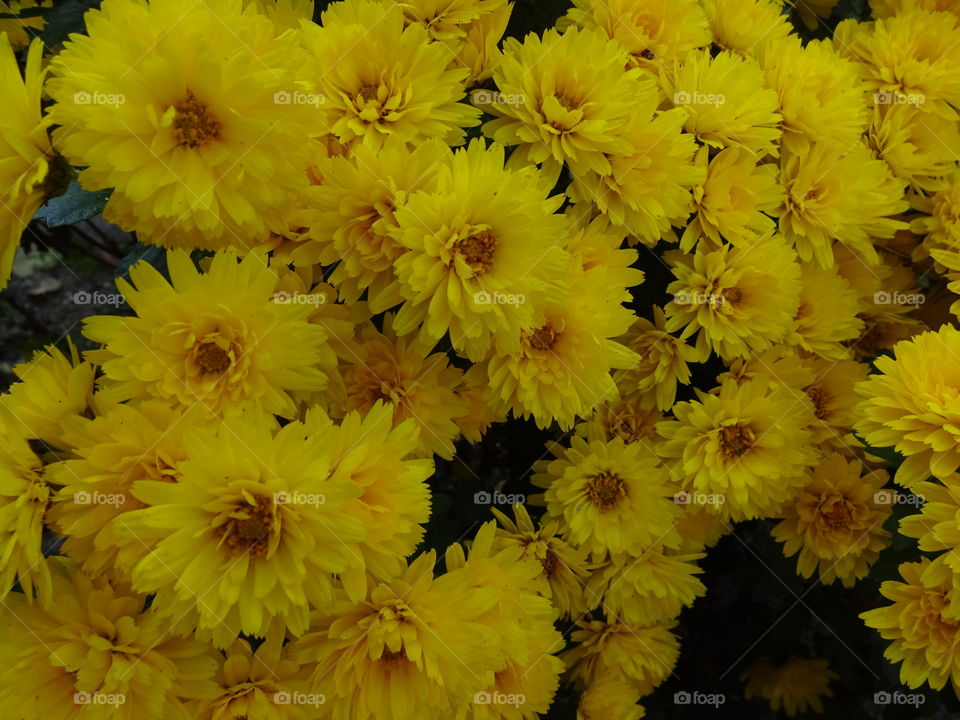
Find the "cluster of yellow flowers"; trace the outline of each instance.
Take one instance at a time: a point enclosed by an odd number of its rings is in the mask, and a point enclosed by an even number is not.
[[[316,24],[309,0],[106,0],[50,58],[33,34],[41,19],[0,20],[0,285],[6,285],[23,228],[54,190],[58,164],[73,166],[85,190],[111,190],[103,217],[166,251],[165,268],[137,262],[117,285],[132,313],[88,317],[82,330],[93,351],[46,349],[15,369],[18,380],[0,399],[0,647],[0,716],[26,720],[122,717],[269,720],[521,720],[547,713],[562,678],[577,690],[580,720],[637,720],[641,699],[668,678],[680,654],[677,617],[706,591],[698,563],[734,522],[764,518],[800,576],[847,587],[865,578],[889,539],[893,507],[902,500],[870,448],[893,448],[905,457],[893,479],[928,502],[900,528],[936,558],[902,565],[903,581],[882,584],[891,605],[862,615],[885,638],[909,688],[960,683],[960,331],[920,307],[940,275],[960,294],[960,6],[949,0],[870,0],[873,21],[844,20],[829,39],[801,41],[791,17],[815,28],[837,3],[826,0],[576,0],[551,30],[503,39],[513,6],[506,0],[347,0],[331,3]],[[518,504],[442,554],[423,549],[435,463],[511,417],[566,432],[532,468],[542,518]],[[744,673],[745,691],[788,713],[820,709],[838,677],[821,658],[796,657],[782,665],[761,661]],[[638,301],[651,279],[671,275],[659,304]],[[49,5],[29,1],[0,3],[0,15]]]

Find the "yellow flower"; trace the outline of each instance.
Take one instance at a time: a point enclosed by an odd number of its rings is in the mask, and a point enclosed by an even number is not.
[[[858,295],[840,275],[834,267],[822,266],[813,262],[802,262],[801,269],[800,303],[796,311],[794,326],[787,339],[789,343],[824,358],[835,360],[850,357],[850,348],[843,344],[857,338],[865,325],[857,314],[859,308]]]
[[[780,230],[788,240],[794,243],[802,261],[816,259],[824,268],[833,265],[831,245],[834,240],[847,245],[869,264],[876,264],[878,259],[872,238],[890,238],[899,229],[906,228],[906,223],[887,217],[905,211],[909,205],[903,198],[904,182],[894,178],[884,161],[873,158],[863,142],[858,142],[844,152],[819,144],[812,145],[808,151],[800,153],[785,149],[781,162],[781,181],[786,192],[784,203],[776,212],[780,219]]]
[[[753,152],[760,158],[768,154],[776,156],[781,133],[779,126],[781,118],[777,111],[777,94],[765,86],[762,70],[754,59],[725,51],[714,56],[707,50],[690,54],[686,61],[671,71],[661,70],[661,79],[667,98],[674,107],[686,109],[687,113],[684,129],[706,145],[717,148],[739,145]]]
[[[314,0],[244,0],[244,7],[253,7],[266,16],[284,30],[298,28],[302,20],[312,21],[314,10]]]
[[[290,419],[297,412],[289,391],[321,390],[337,363],[323,327],[307,321],[312,311],[310,304],[290,303],[276,296],[277,277],[262,255],[250,254],[238,262],[234,251],[223,251],[215,255],[206,273],[199,273],[185,251],[175,250],[167,254],[170,282],[145,261],[130,268],[131,284],[122,279],[116,282],[127,303],[138,313],[135,317],[96,316],[85,319],[84,335],[105,347],[88,353],[88,358],[101,365],[105,378],[103,392],[113,401],[152,396],[189,407],[199,403],[212,414],[233,415],[252,405]]]
[[[907,562],[899,565],[903,582],[891,580],[883,582],[880,587],[880,593],[893,604],[859,614],[866,625],[877,630],[883,639],[892,641],[883,654],[892,663],[900,663],[900,682],[914,690],[925,683],[935,690],[943,689],[949,679],[955,692],[960,693],[960,683],[956,679],[960,670],[960,621],[949,606],[946,596],[955,588],[951,570],[927,558],[923,558],[918,562]]]
[[[783,10],[782,0],[700,0],[705,12],[714,38],[714,44],[723,49],[743,55],[752,54],[766,44],[776,43],[793,33],[793,28]]]
[[[547,294],[549,282],[556,283],[568,259],[561,246],[569,228],[569,217],[553,213],[563,201],[560,195],[547,197],[549,190],[541,185],[535,171],[504,169],[504,147],[494,144],[487,148],[480,140],[453,154],[439,170],[435,190],[414,192],[396,212],[396,240],[407,250],[396,259],[395,268],[405,302],[395,318],[394,328],[399,336],[418,329],[434,343],[448,332],[454,348],[476,362],[484,359],[493,344],[506,350],[518,347],[521,331],[534,328],[534,308]]]
[[[655,72],[662,65],[671,66],[675,61],[682,60],[694,50],[710,44],[711,36],[706,16],[696,0],[655,0],[651,1],[637,0],[574,0],[573,6],[557,24],[561,29],[574,25],[587,29],[598,28],[627,49],[631,65]]]
[[[605,720],[616,717],[620,720],[640,720],[645,717],[645,709],[637,704],[642,694],[635,686],[622,677],[600,677],[582,692],[577,710],[577,720]]]
[[[266,15],[244,11],[239,0],[129,2],[125,0],[107,0],[86,15],[87,35],[73,34],[53,62],[48,91],[57,102],[50,115],[59,128],[53,133],[58,149],[75,165],[86,168],[80,174],[81,185],[92,190],[114,188],[103,216],[149,242],[166,246],[215,249],[231,245],[246,249],[288,230],[287,213],[301,201],[307,184],[306,169],[321,148],[309,138],[323,133],[322,118],[316,104],[289,101],[295,92],[306,97],[302,77],[303,56],[298,44]]]
[[[928,553],[944,553],[936,560],[948,566],[953,573],[960,572],[960,523],[957,511],[960,506],[960,475],[951,474],[941,479],[941,483],[921,482],[913,487],[918,497],[924,499],[919,513],[906,516],[901,519],[899,528],[901,535],[917,539],[919,550]],[[954,608],[960,611],[956,582],[953,591],[949,593]]]
[[[667,322],[665,328],[669,333],[683,328],[681,340],[697,334],[697,348],[703,353],[713,350],[725,359],[746,355],[752,351],[761,351],[784,338],[790,329],[799,304],[800,268],[793,250],[780,235],[771,233],[739,248],[725,243],[718,250],[701,243],[692,257],[673,250],[664,255],[677,279],[667,287],[673,298],[666,306]]]
[[[588,271],[601,266],[606,274],[605,284],[609,286],[612,301],[628,303],[633,300],[630,289],[643,283],[645,277],[643,271],[634,267],[639,259],[637,249],[622,247],[625,233],[622,229],[612,225],[606,215],[597,215],[591,218],[584,205],[568,207],[566,214],[575,220],[576,226],[566,245],[566,249],[575,259],[579,260],[584,271]]]
[[[9,669],[0,677],[0,707],[5,717],[48,717],[92,720],[135,709],[137,717],[153,720],[187,717],[184,704],[190,700],[212,697],[217,690],[212,680],[217,665],[212,652],[198,640],[170,638],[167,623],[153,610],[144,610],[145,598],[103,577],[92,578],[81,573],[60,572],[55,573],[56,609],[46,610],[28,604],[21,594],[7,599],[0,614],[0,644]]]
[[[828,659],[801,658],[795,657],[778,666],[765,659],[756,663],[742,674],[741,678],[745,683],[744,696],[748,699],[756,697],[766,700],[773,711],[779,711],[782,707],[785,714],[790,717],[809,712],[823,713],[823,698],[833,698],[833,693],[829,683],[839,679],[838,675],[830,669]]]
[[[319,105],[333,134],[346,146],[361,142],[379,148],[390,134],[411,143],[437,137],[450,145],[462,144],[465,136],[464,128],[478,125],[481,112],[460,101],[465,95],[464,83],[469,71],[449,67],[454,54],[443,43],[430,43],[427,30],[420,24],[405,25],[403,5],[369,0],[331,3],[321,16],[321,25],[305,24],[301,26],[305,46],[310,57],[312,73],[317,80],[317,89],[324,100]]]
[[[700,400],[677,403],[672,410],[677,419],[665,421],[657,427],[664,440],[659,453],[664,458],[675,458],[675,471],[692,491],[717,498],[705,506],[714,512],[736,520],[774,515],[804,481],[803,472],[816,459],[806,427],[810,408],[779,387],[771,386],[766,378],[759,377],[740,384],[735,380],[724,380],[717,395],[700,393]]]
[[[960,465],[960,448],[957,437],[960,433],[960,410],[956,403],[960,377],[960,331],[946,323],[936,332],[926,332],[898,343],[894,348],[893,357],[881,356],[875,360],[877,372],[856,387],[862,398],[858,411],[860,419],[854,429],[870,447],[893,447],[906,458],[895,474],[896,482],[911,489],[930,475],[940,478],[949,477]]]
[[[936,192],[948,185],[960,152],[960,129],[956,121],[928,111],[921,106],[905,104],[877,104],[873,112],[873,121],[866,137],[866,142],[875,155],[886,162],[895,176],[908,183],[914,190]],[[917,197],[918,206],[927,198]]]
[[[510,21],[513,5],[505,0],[496,0],[495,8],[490,12],[484,13],[477,19],[462,26],[465,36],[458,46],[458,53],[454,61],[455,66],[466,68],[470,73],[465,85],[471,87],[489,79],[502,60],[502,55],[499,45]],[[430,3],[440,2],[448,5],[447,0],[425,0]],[[485,2],[485,0],[464,0],[468,2]]]
[[[14,50],[19,50],[31,43],[31,35],[27,30],[42,30],[46,24],[42,17],[18,17],[10,19],[0,19],[0,35],[6,35]],[[52,0],[8,0],[4,1],[0,0],[0,14],[18,14],[23,10],[33,10],[37,8],[51,8],[53,4]]]
[[[11,274],[14,258],[22,233],[46,197],[53,150],[48,134],[51,118],[42,116],[40,105],[46,71],[41,67],[43,46],[38,39],[32,43],[27,55],[25,77],[21,77],[19,67],[11,46],[11,40],[0,26],[0,93],[4,98],[4,111],[0,119],[0,195],[0,291],[6,286]],[[0,13],[5,5],[0,1]]]
[[[833,10],[838,4],[840,0],[792,0],[791,3],[800,19],[809,30],[814,30],[818,28],[822,22],[821,18],[829,18]]]
[[[828,360],[815,356],[804,359],[804,364],[813,371],[813,379],[802,389],[812,402],[814,417],[809,427],[815,444],[833,444],[839,446],[857,443],[851,432],[857,418],[857,407],[859,398],[855,390],[856,385],[867,379],[869,368],[866,364],[850,360]]]
[[[626,443],[640,442],[652,447],[660,439],[655,428],[656,424],[664,419],[663,413],[656,409],[654,396],[651,392],[631,391],[621,387],[621,393],[619,397],[609,399],[600,404],[589,419],[579,423],[575,427],[576,432],[590,441],[599,440],[608,441],[618,437]],[[631,375],[627,373],[620,380],[627,379],[632,383]]]
[[[784,544],[783,551],[786,557],[797,555],[797,574],[807,579],[817,571],[820,582],[830,584],[838,579],[847,588],[864,578],[881,551],[889,544],[889,534],[882,526],[891,513],[892,503],[885,501],[887,491],[882,490],[887,478],[886,472],[877,470],[868,472],[858,460],[847,461],[841,453],[831,453],[810,471],[807,483],[784,507],[783,519],[772,531],[773,538]]]
[[[941,254],[937,256],[937,251],[948,251],[954,253],[960,248],[960,171],[956,171],[947,176],[944,186],[931,197],[916,195],[912,201],[914,208],[926,214],[912,221],[911,228],[915,233],[924,235],[922,248],[933,255],[933,259],[955,273],[960,272],[960,262],[955,261],[954,254]]]
[[[867,108],[864,98],[865,88],[855,64],[837,54],[829,43],[814,40],[804,45],[796,35],[763,45],[758,56],[767,85],[776,91],[783,133],[783,147],[799,154],[807,152],[812,144],[818,144],[841,153],[856,143],[868,124]]]
[[[960,10],[952,0],[869,0],[872,16],[878,19],[891,17],[917,8],[931,11],[943,11],[952,12],[960,17]]]
[[[949,12],[931,12],[921,9],[912,9],[891,17],[865,23],[849,20],[842,21],[836,28],[833,39],[834,46],[840,54],[857,61],[860,72],[877,103],[904,102],[923,105],[924,109],[955,120],[958,116],[953,106],[960,104],[960,76],[954,71],[960,64],[960,16]]]
[[[701,238],[706,238],[711,246],[719,246],[724,240],[735,245],[743,245],[773,229],[775,222],[767,215],[779,205],[783,197],[783,190],[777,181],[777,166],[771,163],[758,164],[758,158],[741,146],[723,149],[707,162],[708,150],[703,146],[697,154],[697,164],[706,169],[706,179],[693,188],[694,210],[695,216],[687,226],[680,240],[680,248],[688,253]]]
[[[608,554],[628,552],[639,556],[650,545],[661,543],[670,549],[678,546],[680,538],[674,527],[679,510],[672,500],[667,469],[662,466],[654,453],[639,443],[626,444],[621,440],[588,442],[580,437],[572,437],[570,448],[554,447],[556,459],[540,461],[534,465],[533,484],[546,490],[543,496],[547,518],[558,522],[562,534],[573,545],[586,552],[595,560],[600,560]]]
[[[572,28],[562,36],[552,28],[541,37],[531,32],[521,44],[515,37],[505,40],[503,61],[493,74],[499,92],[490,97],[486,90],[473,94],[476,105],[483,99],[493,100],[482,107],[496,117],[483,126],[484,133],[500,144],[519,146],[510,161],[543,164],[544,176],[555,182],[565,162],[574,176],[593,171],[601,176],[611,174],[612,170],[608,156],[626,156],[633,148],[625,136],[638,105],[642,107],[659,99],[656,83],[639,69],[626,70],[627,56],[622,46],[599,31]],[[570,64],[570,58],[580,58],[574,69]]]

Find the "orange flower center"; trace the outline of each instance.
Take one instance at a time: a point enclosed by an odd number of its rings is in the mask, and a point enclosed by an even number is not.
[[[548,323],[542,327],[537,329],[526,335],[526,342],[534,349],[542,351],[548,351],[553,348],[559,335]]]
[[[813,403],[814,405],[815,416],[819,419],[825,419],[828,413],[825,404],[826,398],[822,388],[816,387],[812,387],[806,390],[806,393]]]
[[[755,441],[755,437],[753,431],[748,427],[737,424],[723,427],[720,429],[719,438],[720,447],[721,451],[726,458],[732,459],[741,457],[751,449]]]
[[[207,106],[196,99],[192,92],[188,90],[187,98],[174,105],[176,113],[173,123],[174,136],[179,146],[194,149],[200,148],[220,138],[221,130],[221,124],[209,110]]]
[[[274,527],[275,521],[272,504],[267,498],[254,495],[256,505],[246,504],[235,512],[229,520],[215,529],[215,534],[220,544],[226,546],[236,555],[247,553],[254,558],[266,557]]]
[[[484,230],[455,241],[452,248],[455,253],[461,256],[468,266],[473,270],[476,275],[480,275],[488,271],[492,265],[494,251],[496,246],[496,240],[488,231]]]
[[[221,374],[227,370],[231,365],[231,361],[228,353],[216,343],[210,342],[205,342],[195,351],[194,361],[203,374]]]
[[[590,478],[586,490],[588,498],[601,512],[606,512],[617,506],[626,495],[626,484],[617,474],[603,472]]]

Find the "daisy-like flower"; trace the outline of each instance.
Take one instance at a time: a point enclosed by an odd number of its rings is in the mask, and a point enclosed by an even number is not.
[[[913,9],[890,17],[866,23],[846,19],[837,26],[832,40],[839,53],[856,61],[869,89],[875,92],[874,101],[880,103],[905,102],[924,105],[924,109],[952,118],[958,117],[954,106],[960,105],[960,76],[954,71],[960,63],[960,15],[948,12],[931,12],[921,9]]]
[[[420,427],[418,454],[426,457],[435,453],[446,459],[452,459],[454,452],[454,443],[461,431],[455,420],[469,412],[469,402],[458,394],[457,390],[463,380],[463,371],[450,365],[446,353],[431,353],[434,344],[418,336],[398,338],[394,331],[393,316],[389,314],[384,317],[382,333],[369,321],[359,332],[362,355],[339,369],[346,389],[345,410],[367,414],[379,400],[394,408],[393,421],[396,425],[410,418]]]
[[[673,332],[683,328],[681,338],[685,339],[698,333],[696,346],[703,354],[712,349],[725,359],[745,355],[752,351],[761,351],[784,338],[790,329],[799,304],[800,282],[800,267],[795,253],[782,236],[772,233],[739,247],[726,244],[715,250],[701,243],[692,256],[673,251],[665,255],[677,279],[667,287],[673,298],[666,306],[666,331]]]
[[[856,407],[859,401],[855,388],[858,383],[867,379],[869,368],[867,364],[849,360],[827,360],[814,355],[803,360],[804,364],[812,370],[813,380],[802,388],[812,402],[814,417],[809,427],[815,444],[825,443],[838,445],[855,444],[855,439],[851,432],[857,418]]]
[[[538,589],[544,596],[549,597],[564,618],[581,614],[585,609],[584,588],[588,575],[586,555],[566,542],[558,533],[559,523],[555,520],[535,524],[524,507],[518,504],[513,507],[514,521],[495,508],[491,508],[501,527],[497,532],[496,545],[504,547],[518,547],[522,549],[522,557],[534,558],[540,563],[541,572],[537,579]]]
[[[641,695],[648,694],[670,675],[679,656],[680,649],[677,637],[671,632],[674,622],[642,626],[612,618],[608,621],[596,620],[579,622],[569,638],[576,644],[561,656],[569,669],[571,679],[579,688],[588,687],[606,678],[617,678],[640,690]]]
[[[847,460],[842,454],[834,452],[828,455],[810,471],[806,485],[784,506],[783,519],[772,531],[773,538],[784,544],[783,551],[786,557],[797,555],[797,574],[807,579],[816,572],[820,582],[827,585],[839,579],[844,587],[851,587],[866,576],[872,564],[889,542],[889,534],[882,526],[891,513],[892,503],[885,502],[886,492],[881,490],[887,481],[887,474],[881,470],[867,471],[858,459]]]
[[[309,225],[308,232],[298,238],[290,259],[298,266],[337,264],[327,280],[337,288],[344,302],[355,303],[366,290],[372,313],[380,313],[403,301],[393,270],[393,263],[405,249],[390,234],[396,229],[395,212],[413,191],[432,188],[437,166],[450,155],[447,146],[440,140],[425,141],[412,150],[403,140],[390,135],[381,148],[363,145],[353,148],[349,156],[333,156],[320,162],[317,171],[324,181],[311,190],[310,208],[303,215],[303,223]]]
[[[849,357],[850,349],[844,344],[858,337],[864,326],[863,321],[858,316],[858,295],[833,267],[825,267],[813,262],[805,262],[801,265],[801,278],[800,301],[794,317],[794,325],[787,339],[788,343],[827,359],[840,359]]]
[[[627,55],[623,46],[605,36],[601,31],[572,28],[562,36],[552,28],[541,37],[532,33],[522,42],[510,37],[505,43],[503,60],[493,75],[499,91],[484,109],[497,117],[483,125],[484,133],[500,144],[518,147],[510,161],[543,164],[544,175],[555,183],[564,162],[575,175],[590,172],[608,176],[613,171],[608,157],[629,155],[633,147],[625,137],[638,104],[642,106],[659,99],[656,83],[639,69],[625,69]],[[581,59],[573,73],[568,61],[573,57]],[[485,97],[487,91],[480,91],[475,97]]]
[[[418,329],[434,343],[448,331],[454,348],[476,362],[483,360],[494,343],[507,350],[518,347],[521,331],[534,329],[534,307],[547,296],[548,283],[562,276],[568,257],[561,247],[570,227],[569,217],[554,213],[564,199],[559,195],[550,197],[534,170],[504,170],[504,147],[494,144],[487,148],[480,140],[453,154],[449,161],[439,168],[435,190],[414,192],[396,212],[395,240],[407,250],[396,259],[395,268],[405,302],[395,318],[394,328],[399,336]]]
[[[572,8],[558,22],[558,27],[564,28],[573,25],[588,29],[597,28],[627,49],[631,65],[655,72],[661,65],[671,66],[675,61],[682,60],[692,51],[710,44],[711,34],[705,13],[697,0],[680,0],[674,3],[667,0],[654,0],[650,2],[638,0],[574,0]]]
[[[589,442],[579,437],[572,437],[570,448],[554,447],[556,459],[540,461],[534,465],[533,484],[545,489],[546,518],[557,521],[564,537],[576,547],[586,552],[595,560],[601,560],[608,553],[630,553],[638,556],[649,546],[660,543],[669,548],[676,547],[681,540],[674,526],[680,510],[673,502],[668,473],[651,450],[638,443],[626,444],[621,440]]]
[[[944,186],[930,197],[919,195],[913,196],[911,205],[925,214],[912,221],[911,228],[915,233],[924,235],[922,249],[934,256],[934,260],[954,272],[960,272],[960,264],[954,254],[960,247],[960,171],[955,171],[946,178]],[[938,254],[937,251],[948,251],[953,254]]]
[[[500,43],[507,29],[512,13],[513,3],[497,0],[498,4],[493,11],[482,15],[476,20],[463,26],[465,34],[462,42],[458,43],[458,53],[454,61],[455,66],[465,68],[470,72],[465,85],[472,87],[489,79],[502,60]],[[428,0],[432,2],[441,2],[446,4],[446,0]]]
[[[774,91],[765,86],[762,69],[754,59],[722,51],[714,57],[705,49],[692,54],[676,68],[661,71],[661,78],[666,96],[674,107],[683,108],[688,112],[683,128],[709,147],[721,148],[739,145],[753,152],[759,157],[769,154],[776,156],[781,133],[779,125],[781,118],[777,111],[777,97]]]
[[[675,494],[675,501],[685,498],[702,499],[707,502],[692,503],[688,502],[680,506],[682,511],[677,523],[677,528],[683,540],[682,545],[676,550],[681,554],[691,554],[700,553],[715,545],[721,537],[732,531],[733,527],[723,517],[706,506],[719,500],[717,497]]]
[[[896,482],[910,489],[930,475],[939,478],[947,477],[960,467],[960,423],[960,412],[956,404],[960,386],[960,331],[947,323],[936,332],[926,332],[896,344],[892,356],[879,356],[874,363],[878,372],[856,386],[857,391],[863,398],[858,410],[859,419],[854,429],[870,447],[893,447],[905,457],[895,475]]]
[[[461,144],[466,136],[463,128],[479,125],[480,111],[460,101],[465,95],[464,83],[469,71],[449,67],[456,53],[444,44],[429,42],[428,31],[420,24],[405,24],[403,5],[370,0],[331,3],[321,16],[321,25],[302,24],[303,41],[310,57],[311,71],[316,78],[317,88],[324,100],[320,106],[332,133],[345,145],[364,143],[378,148],[390,134],[416,144],[428,138],[438,138],[451,145]]]
[[[621,617],[629,624],[647,626],[677,618],[683,608],[692,605],[695,599],[705,594],[706,588],[696,576],[703,571],[695,564],[705,554],[691,554],[681,555],[665,552],[662,548],[654,546],[643,551],[639,557],[628,555],[614,555],[608,562],[591,573],[589,584],[590,596],[599,605],[601,596],[603,613],[609,617]]]
[[[656,409],[654,396],[650,393],[637,390],[630,391],[620,387],[621,394],[602,403],[591,417],[575,426],[576,433],[591,441],[598,440],[608,441],[618,437],[626,443],[640,442],[652,447],[660,440],[656,430],[656,424],[664,419],[663,413]],[[632,376],[628,373],[623,376],[628,379]]]
[[[956,121],[926,110],[921,106],[905,104],[878,105],[874,108],[872,124],[866,135],[867,145],[877,156],[886,162],[896,177],[907,182],[913,190],[934,193],[947,186],[956,166],[956,158],[960,156],[960,129]],[[927,198],[916,195],[915,202],[921,206]]]
[[[697,363],[705,359],[704,354],[692,345],[666,331],[666,317],[661,307],[653,305],[653,321],[638,317],[624,339],[625,344],[639,355],[639,363],[630,370],[620,374],[616,379],[618,388],[653,395],[658,410],[667,411],[674,403],[678,383],[688,385],[691,377],[688,363]]]
[[[472,25],[488,16],[499,12],[508,4],[507,0],[410,0],[402,4],[407,24],[418,24],[424,27],[433,41],[463,41],[467,36]]]
[[[935,690],[941,690],[949,680],[955,692],[960,692],[960,684],[957,680],[960,669],[960,621],[946,598],[954,589],[954,580],[949,568],[923,557],[919,562],[901,563],[899,570],[904,582],[893,580],[883,581],[879,591],[891,604],[859,614],[866,625],[877,630],[883,639],[892,641],[883,654],[892,663],[900,663],[900,682],[914,690],[925,683]]]
[[[787,37],[793,32],[793,28],[783,10],[782,0],[700,0],[706,14],[714,40],[714,44],[723,49],[743,55],[753,54],[766,44],[773,44]]]
[[[145,261],[134,265],[129,271],[132,284],[120,279],[116,282],[127,303],[138,313],[134,317],[96,316],[85,319],[84,335],[105,347],[88,353],[88,358],[101,366],[105,377],[102,390],[109,399],[120,401],[149,395],[188,407],[199,403],[212,414],[233,415],[252,405],[290,419],[297,412],[289,391],[321,390],[338,362],[322,326],[308,322],[312,310],[309,304],[283,302],[276,294],[278,278],[262,255],[251,253],[239,261],[234,251],[222,251],[214,256],[206,272],[198,272],[187,253],[178,249],[167,253],[170,282]]]
[[[603,720],[614,717],[624,720],[641,720],[645,715],[645,709],[637,704],[643,693],[623,677],[610,677],[608,678],[598,678],[596,682],[587,686],[581,694],[577,710],[577,720]]]
[[[715,496],[724,500],[704,506],[714,512],[736,520],[773,515],[804,481],[804,470],[816,460],[807,426],[810,408],[779,387],[772,387],[766,378],[758,377],[738,385],[735,380],[725,380],[717,394],[700,394],[700,400],[677,403],[672,410],[677,419],[666,421],[657,427],[665,440],[660,449],[661,457],[675,458],[674,471],[684,479],[684,486],[696,493]]]
[[[302,664],[315,664],[312,676],[314,688],[325,696],[333,720],[407,720],[414,717],[436,720],[453,717],[455,711],[470,701],[474,694],[493,684],[496,671],[504,666],[499,651],[500,642],[495,630],[479,620],[497,601],[496,590],[473,587],[473,574],[462,568],[434,577],[436,554],[432,551],[422,554],[400,573],[370,585],[362,602],[353,602],[341,593],[315,613],[308,633],[291,645],[291,656]]]
[[[55,346],[51,345],[35,353],[30,361],[16,365],[12,371],[19,381],[12,385],[7,393],[0,395],[0,405],[8,409],[25,427],[25,431],[30,437],[42,440],[48,447],[59,448],[63,446],[63,433],[65,424],[89,410],[94,401],[93,396],[94,366],[88,362],[82,362],[74,342],[68,338],[69,358]]]
[[[51,118],[42,116],[40,105],[46,71],[42,67],[43,44],[38,40],[32,43],[27,55],[25,76],[21,76],[19,66],[7,34],[0,27],[0,93],[5,99],[5,108],[0,120],[0,157],[4,158],[0,166],[0,291],[6,286],[11,274],[14,258],[22,233],[46,197],[54,152],[48,134]],[[0,13],[5,5],[0,2]]]
[[[830,669],[828,660],[820,659],[794,657],[782,664],[776,665],[765,659],[754,664],[741,675],[741,680],[745,682],[744,694],[747,699],[756,697],[767,701],[772,710],[777,711],[781,709],[790,718],[807,712],[822,713],[824,708],[823,702],[824,698],[833,698],[833,693],[829,683],[840,679],[838,675]]]
[[[928,553],[944,553],[936,560],[946,565],[954,573],[960,572],[960,516],[957,511],[960,507],[960,475],[952,474],[941,479],[941,483],[923,482],[913,486],[918,496],[924,500],[919,513],[906,516],[900,520],[899,531],[904,536],[917,539],[919,550]],[[949,594],[955,609],[960,611],[960,594],[955,585],[954,590]],[[894,496],[891,490],[886,499],[892,500]]]
[[[629,303],[632,299],[630,289],[642,284],[645,278],[643,271],[634,267],[638,260],[638,252],[635,248],[622,247],[625,234],[623,229],[612,225],[606,216],[600,215],[591,218],[585,211],[586,206],[572,206],[565,213],[575,219],[577,228],[570,237],[565,248],[575,259],[579,260],[583,270],[588,271],[601,266],[605,271],[612,299],[617,302]]]
[[[297,636],[308,630],[310,608],[329,603],[334,595],[332,573],[342,573],[361,560],[355,547],[366,535],[365,525],[343,506],[363,492],[357,481],[331,474],[333,459],[322,434],[295,421],[274,432],[271,418],[252,414],[222,422],[215,430],[195,429],[183,437],[186,459],[177,464],[178,482],[144,480],[133,484],[132,495],[147,507],[123,514],[122,529],[132,538],[139,538],[151,551],[130,571],[133,588],[145,593],[156,593],[155,607],[174,623],[174,630],[196,628],[220,647],[227,647],[240,632],[253,636],[281,638],[285,629]]]
[[[706,169],[706,179],[693,188],[694,210],[695,216],[687,226],[680,240],[680,248],[688,253],[701,238],[707,239],[711,246],[719,246],[724,240],[735,245],[745,244],[759,236],[767,234],[774,226],[773,220],[766,214],[777,208],[782,201],[783,191],[777,180],[777,166],[771,163],[761,164],[753,153],[742,147],[730,147],[720,151],[708,163],[708,149],[703,146],[697,154],[697,164]]]
[[[573,270],[568,291],[562,301],[547,303],[538,311],[534,329],[521,331],[517,350],[510,352],[494,351],[486,365],[489,380],[486,398],[491,407],[501,410],[511,410],[516,417],[533,417],[539,427],[547,428],[555,421],[563,430],[572,427],[577,416],[584,417],[600,402],[618,393],[610,370],[631,368],[640,360],[637,354],[615,339],[622,335],[635,320],[633,313],[617,301],[611,301],[604,268],[598,267],[586,272]]]
[[[824,268],[833,265],[832,242],[837,241],[849,246],[869,264],[876,264],[878,259],[872,238],[890,238],[897,230],[907,228],[906,224],[888,217],[907,210],[908,204],[903,198],[904,182],[894,177],[885,163],[873,157],[864,143],[859,142],[842,151],[817,143],[801,154],[785,149],[781,162],[780,180],[786,192],[783,205],[774,212],[780,218],[779,227],[784,236],[796,246],[800,258],[805,261],[816,259]]]
[[[113,189],[103,217],[155,244],[189,248],[254,247],[271,233],[288,230],[287,214],[300,202],[307,183],[306,169],[321,147],[308,139],[323,132],[322,119],[316,103],[290,102],[294,92],[307,97],[302,77],[303,56],[296,42],[264,14],[243,11],[241,0],[129,2],[125,0],[108,0],[86,16],[87,35],[73,34],[53,61],[48,90],[57,103],[51,110],[57,147],[75,166],[85,167],[78,179],[87,190]]]
[[[868,124],[867,108],[864,99],[865,88],[855,63],[838,55],[828,43],[814,40],[804,45],[796,35],[763,45],[758,57],[767,85],[777,93],[781,121],[783,147],[797,153],[805,153],[814,142],[842,153],[856,143]]]
[[[217,665],[212,652],[198,640],[170,638],[165,620],[153,610],[144,610],[145,598],[103,577],[92,578],[81,573],[56,572],[54,579],[57,607],[48,611],[28,604],[21,594],[7,599],[0,614],[0,646],[10,669],[0,677],[0,706],[5,716],[34,718],[47,717],[93,720],[115,714],[104,707],[114,706],[118,716],[135,708],[136,716],[152,720],[192,717],[185,711],[185,701],[212,697],[217,690],[212,680]]]

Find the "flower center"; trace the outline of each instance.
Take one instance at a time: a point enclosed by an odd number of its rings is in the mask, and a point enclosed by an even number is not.
[[[407,657],[406,651],[402,649],[397,651],[390,651],[388,650],[384,651],[380,658],[379,657],[380,662],[390,666],[396,666],[406,661]]]
[[[736,307],[742,302],[743,294],[739,288],[732,287],[723,291],[722,295],[724,299],[724,301]]]
[[[848,528],[852,518],[852,513],[848,503],[842,498],[836,497],[829,500],[824,503],[826,508],[822,505],[820,509],[820,516],[824,524],[829,528],[835,530]]]
[[[200,148],[220,138],[221,124],[209,110],[207,106],[196,99],[192,92],[188,91],[187,98],[174,105],[176,113],[173,123],[174,136],[179,146],[194,149]]]
[[[358,95],[363,101],[368,102],[378,100],[378,86],[374,85],[365,85],[360,88]]]
[[[543,351],[548,351],[552,349],[556,342],[559,334],[548,324],[542,327],[537,329],[526,335],[526,341],[533,349]]]
[[[205,342],[195,351],[194,361],[203,374],[221,374],[227,370],[230,366],[231,362],[229,354],[217,344],[212,342]]]
[[[606,512],[617,506],[626,495],[626,486],[623,480],[616,474],[603,472],[590,478],[586,490],[588,498],[601,512]]]
[[[266,556],[270,543],[270,539],[276,522],[271,502],[265,497],[254,495],[255,505],[245,504],[231,514],[230,518],[226,522],[215,529],[215,534],[221,545],[225,545],[236,555],[247,553],[254,558],[261,558]]]
[[[826,400],[824,392],[821,387],[812,387],[806,390],[806,393],[813,403],[815,415],[817,419],[825,419],[828,414],[825,406],[826,404]]]
[[[461,256],[466,264],[473,270],[476,275],[480,275],[488,271],[492,265],[494,250],[496,246],[496,240],[488,231],[484,230],[455,241],[452,248],[453,252]]]
[[[570,111],[578,109],[579,105],[576,101],[572,100],[567,96],[561,93],[555,95],[558,102],[565,110]]]
[[[720,429],[719,438],[720,448],[723,455],[728,458],[739,458],[751,449],[755,441],[754,432],[749,428],[736,424],[723,427]]]

